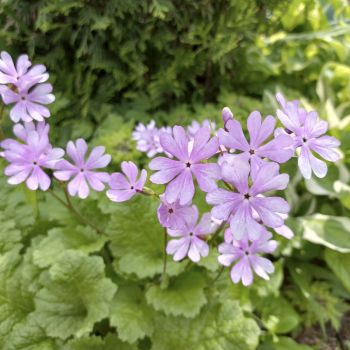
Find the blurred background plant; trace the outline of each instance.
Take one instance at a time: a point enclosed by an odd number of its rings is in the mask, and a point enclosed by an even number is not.
[[[3,178],[0,191],[5,200],[0,204],[2,223],[0,230],[0,347],[4,349],[148,349],[158,350],[189,349],[250,349],[271,350],[346,349],[350,342],[349,310],[350,286],[350,8],[347,0],[172,0],[2,0],[0,4],[0,47],[15,55],[27,52],[34,63],[44,63],[48,68],[56,99],[51,108],[52,136],[61,147],[70,138],[84,137],[94,144],[105,144],[117,170],[121,160],[137,160],[141,165],[146,163],[145,155],[137,151],[130,135],[136,123],[154,119],[158,125],[188,124],[193,120],[211,119],[220,124],[220,109],[228,104],[238,119],[245,120],[250,111],[257,108],[264,114],[275,113],[275,91],[282,91],[288,99],[299,98],[306,107],[315,109],[329,122],[330,132],[342,141],[343,160],[336,165],[331,165],[327,179],[302,181],[294,166],[286,168],[292,179],[286,195],[294,210],[289,222],[297,236],[290,242],[280,240],[279,252],[275,255],[277,270],[270,282],[257,281],[252,288],[231,285],[227,276],[222,276],[211,289],[205,287],[206,274],[215,271],[215,253],[197,270],[184,271],[184,264],[170,265],[171,284],[165,291],[149,284],[161,270],[161,230],[152,214],[147,214],[155,204],[142,200],[122,205],[110,204],[99,195],[76,204],[103,226],[112,242],[108,247],[111,257],[101,248],[107,243],[93,232],[85,232],[68,214],[42,195],[7,187]],[[106,281],[105,276],[120,286],[109,311],[104,312],[103,298],[110,299],[115,291]],[[72,265],[86,288],[80,297],[72,298],[77,292],[71,284],[75,277]],[[88,291],[94,281],[103,290]],[[6,132],[11,132],[11,122],[5,121]],[[197,334],[203,332],[208,338],[200,339]],[[175,296],[184,293],[183,301]],[[34,223],[33,212],[38,216]]]

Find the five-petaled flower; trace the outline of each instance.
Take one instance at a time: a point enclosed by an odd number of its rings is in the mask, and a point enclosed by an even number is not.
[[[212,222],[210,213],[204,213],[199,223],[197,223],[199,215],[197,207],[194,206],[193,214],[187,220],[183,228],[174,230],[169,228],[167,231],[170,236],[176,238],[169,241],[166,250],[169,255],[173,255],[173,260],[178,261],[187,256],[194,262],[198,262],[200,258],[208,256],[209,250],[208,243],[203,240],[206,236],[212,234],[215,230],[217,226]]]
[[[94,147],[86,161],[85,158],[88,148],[84,139],[79,139],[74,143],[73,141],[69,141],[67,145],[66,151],[69,157],[73,160],[73,164],[66,160],[62,160],[56,164],[54,175],[58,180],[67,181],[74,177],[68,184],[68,191],[71,196],[78,196],[83,199],[89,195],[90,190],[89,185],[96,191],[103,191],[105,187],[105,183],[109,181],[110,177],[108,173],[95,171],[95,169],[105,168],[111,162],[111,155],[105,154],[105,147],[101,146]]]
[[[272,234],[267,231],[260,235],[258,239],[250,242],[246,236],[240,240],[230,239],[230,228],[228,228],[225,233],[225,242],[221,244],[218,249],[220,254],[218,258],[219,263],[225,266],[230,266],[235,263],[231,270],[231,278],[234,283],[237,283],[241,280],[244,286],[250,285],[253,281],[253,271],[261,277],[267,280],[269,279],[269,274],[274,273],[274,267],[270,260],[264,257],[258,255],[262,253],[271,253],[277,248],[277,241],[271,240]]]
[[[50,112],[48,108],[44,106],[53,102],[56,99],[52,93],[52,84],[41,84],[47,80],[49,76],[44,65],[36,65],[32,67],[27,55],[22,55],[18,58],[16,66],[8,53],[3,51],[0,56],[0,91],[4,104],[8,104],[15,103],[14,107],[10,110],[10,117],[15,123],[21,120],[28,122],[34,120],[41,121],[50,116]]]
[[[46,133],[39,133],[36,129],[28,132],[25,138],[25,143],[21,143],[15,140],[5,140],[1,145],[5,150],[3,153],[5,158],[10,164],[5,169],[5,175],[9,176],[8,183],[15,185],[25,181],[28,188],[32,190],[36,190],[39,188],[44,191],[48,189],[51,183],[50,177],[44,172],[43,168],[55,169],[56,163],[60,161],[64,154],[63,150],[59,148],[54,148],[50,145],[48,137]]]
[[[161,203],[157,211],[158,220],[162,226],[168,228],[172,229],[176,229],[184,227],[187,221],[192,219],[190,218],[194,215],[195,207],[190,205],[186,205],[184,206],[180,205],[178,199],[176,202],[172,203],[167,202],[165,196],[163,195],[159,198],[161,199]]]
[[[160,142],[164,150],[178,159],[175,160],[164,157],[158,157],[152,160],[149,165],[150,169],[157,170],[150,178],[153,183],[160,184],[168,184],[165,191],[165,198],[169,203],[173,203],[178,200],[181,206],[190,203],[194,195],[195,189],[193,179],[195,177],[200,188],[203,192],[208,192],[217,187],[215,180],[220,179],[220,167],[215,163],[203,163],[203,161],[212,157],[218,149],[219,145],[217,137],[210,138],[210,129],[206,127],[201,128],[195,133],[192,149],[189,146],[189,140],[183,127],[176,125],[173,129],[173,138],[171,135],[164,133],[160,135]]]
[[[262,121],[260,112],[254,111],[249,116],[247,122],[247,126],[250,137],[249,143],[244,135],[240,122],[229,118],[225,121],[225,129],[220,129],[218,132],[220,143],[228,149],[232,149],[243,152],[232,157],[234,157],[243,159],[251,162],[252,167],[259,167],[262,163],[264,158],[266,158],[279,163],[284,163],[292,157],[293,151],[290,147],[294,140],[288,135],[284,134],[280,134],[270,141],[265,143],[268,138],[272,135],[275,128],[276,121],[273,116],[268,116]]]
[[[208,203],[214,206],[212,210],[212,216],[219,220],[229,220],[231,228],[237,240],[245,236],[251,239],[256,239],[266,230],[253,216],[254,210],[258,215],[262,223],[267,226],[277,228],[283,225],[284,221],[282,214],[288,213],[290,209],[288,202],[279,197],[265,197],[261,194],[274,190],[280,190],[285,189],[289,181],[289,176],[286,174],[279,174],[279,165],[273,162],[267,163],[255,170],[251,168],[248,162],[242,160],[238,160],[233,164],[224,163],[222,167],[222,176],[225,181],[234,186],[237,192],[227,190],[219,188],[207,194],[206,198]],[[249,185],[249,176],[251,179],[251,185]]]
[[[313,171],[317,177],[324,178],[327,173],[327,166],[325,162],[314,156],[314,152],[326,160],[333,162],[337,161],[340,157],[339,153],[334,149],[340,146],[340,142],[335,137],[324,135],[328,129],[328,122],[319,119],[317,112],[313,111],[308,112],[299,106],[299,101],[286,102],[282,94],[278,93],[276,97],[282,109],[277,109],[277,116],[285,127],[285,130],[277,129],[276,134],[282,135],[284,132],[290,134],[294,140],[294,149],[300,149],[300,153],[298,159],[298,166],[304,178],[310,179]]]
[[[123,161],[121,165],[122,170],[123,174],[121,173],[114,173],[110,175],[109,185],[110,189],[107,191],[107,195],[110,200],[117,202],[121,202],[126,201],[133,197],[137,192],[141,192],[145,184],[147,177],[147,171],[143,169],[141,172],[139,179],[138,178],[138,169],[136,165],[132,162]]]

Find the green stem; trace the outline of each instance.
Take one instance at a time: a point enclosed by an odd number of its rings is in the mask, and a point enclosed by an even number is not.
[[[211,235],[210,242],[213,242],[215,239],[220,233],[225,226],[226,225],[226,221],[223,221],[213,235],[212,236]]]
[[[74,207],[71,201],[68,193],[66,188],[65,186],[64,190],[66,201],[65,201],[59,196],[51,189],[47,191],[58,201],[76,216],[80,222],[89,226],[94,229],[97,233],[101,234],[105,234],[101,229],[80,214]]]
[[[5,106],[6,105],[2,104],[0,110],[0,140],[3,140],[5,138],[5,134],[2,127],[3,121],[3,117]]]
[[[168,241],[167,229],[165,227],[164,229],[164,238],[163,255],[163,270],[161,279],[161,283],[164,283],[166,279],[167,263],[167,256],[166,249]]]
[[[215,284],[222,274],[225,268],[225,266],[221,266],[221,267],[217,274],[208,286],[209,287],[213,286]]]

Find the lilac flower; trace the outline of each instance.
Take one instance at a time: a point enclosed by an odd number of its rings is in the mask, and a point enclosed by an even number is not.
[[[20,55],[15,66],[11,57],[8,52],[1,52],[0,67],[0,84],[5,84],[0,86],[0,91],[4,104],[8,104],[15,103],[15,106],[11,109],[10,114],[11,119],[15,122],[22,120],[28,122],[33,120],[43,121],[45,117],[49,117],[50,113],[47,107],[43,106],[54,101],[54,95],[51,94],[53,87],[49,84],[42,84],[35,86],[36,84],[45,82],[49,76],[46,71],[46,67],[42,65],[36,65],[27,70],[31,65],[27,55]]]
[[[340,146],[340,142],[335,138],[327,135],[323,136],[328,130],[328,122],[319,119],[316,111],[308,112],[301,108],[298,101],[286,102],[282,94],[277,94],[276,97],[282,108],[277,110],[277,116],[285,127],[285,132],[291,135],[294,140],[294,149],[300,149],[298,161],[299,168],[304,178],[310,179],[313,171],[317,177],[323,178],[327,173],[327,166],[325,162],[314,156],[314,152],[327,161],[335,162],[340,158],[339,153],[334,149]],[[282,134],[281,129],[276,132]]]
[[[203,160],[207,160],[216,153],[219,145],[217,137],[210,138],[210,129],[205,127],[201,128],[195,135],[192,150],[189,152],[189,141],[185,131],[181,126],[174,126],[173,131],[174,138],[170,135],[163,133],[159,139],[164,150],[176,157],[179,160],[174,160],[163,157],[158,157],[152,160],[149,165],[150,169],[158,171],[150,177],[151,181],[158,184],[164,184],[168,183],[165,193],[165,198],[169,203],[173,203],[179,200],[179,205],[184,205],[190,202],[194,195],[194,189],[193,176],[195,177],[201,190],[207,192],[212,190],[217,187],[215,181],[220,178],[220,169],[218,165],[213,163],[202,163]]]
[[[226,124],[229,120],[233,120],[233,114],[230,109],[229,107],[224,107],[222,111],[222,119],[224,124],[224,128],[227,132]]]
[[[106,172],[98,172],[93,170],[103,168],[107,166],[111,160],[111,156],[104,153],[106,148],[102,146],[94,147],[86,161],[85,158],[88,147],[84,139],[78,139],[75,143],[72,140],[68,142],[66,151],[69,157],[73,160],[73,164],[65,160],[61,160],[56,166],[54,175],[58,180],[65,181],[69,181],[73,176],[73,178],[68,184],[68,191],[71,196],[78,196],[83,199],[87,197],[90,191],[89,186],[96,191],[102,191],[105,187],[104,183],[108,182],[110,178],[109,174]]]
[[[240,240],[234,240],[231,242],[224,242],[218,247],[220,255],[218,258],[219,263],[225,266],[229,266],[235,263],[231,270],[231,278],[234,283],[237,283],[241,280],[244,286],[250,285],[253,281],[253,270],[258,275],[264,279],[269,280],[269,274],[274,273],[274,267],[270,260],[258,255],[262,253],[271,253],[277,248],[277,242],[273,240],[269,240],[272,238],[272,234],[266,231],[259,239],[250,243],[247,238]],[[229,227],[225,232],[226,237],[226,232],[231,229]]]
[[[179,204],[179,201],[172,203],[167,202],[165,197],[163,194],[161,197],[161,203],[157,211],[158,220],[162,226],[167,228],[174,229],[179,229],[185,226],[186,222],[191,221],[192,217],[195,215],[194,211],[196,210],[194,206],[183,206]]]
[[[260,112],[254,111],[249,115],[247,123],[248,130],[250,137],[250,142],[248,142],[244,135],[243,131],[239,122],[232,119],[228,119],[225,124],[226,132],[223,128],[218,131],[218,136],[221,144],[227,148],[241,151],[239,157],[248,160],[252,163],[252,166],[261,166],[263,157],[279,163],[284,163],[292,157],[293,151],[290,147],[294,140],[287,135],[280,134],[270,141],[266,143],[265,142],[273,133],[276,121],[274,117],[268,116],[262,121]]]
[[[204,214],[198,224],[197,223],[199,214],[198,213],[198,209],[194,206],[193,214],[188,221],[185,222],[185,226],[183,228],[174,230],[172,229],[168,229],[168,234],[172,237],[178,238],[169,241],[166,250],[169,255],[174,255],[173,258],[176,261],[182,260],[186,255],[194,262],[198,262],[201,257],[206,257],[209,252],[209,246],[203,239],[206,235],[210,235],[215,231],[216,227],[211,221],[211,217],[209,213]]]
[[[0,84],[11,84],[16,85],[21,77],[27,72],[31,64],[27,55],[23,55],[19,56],[15,65],[10,55],[6,51],[2,51],[0,55]]]
[[[33,131],[36,131],[40,137],[45,134],[47,138],[48,137],[49,129],[49,125],[44,122],[35,123],[31,122],[27,122],[23,124],[18,123],[14,125],[13,130],[14,135],[20,140],[26,144],[29,133]],[[18,143],[19,142],[11,138],[9,138],[4,140],[0,142],[0,147],[4,149],[10,149],[12,144],[13,145],[17,145]],[[0,156],[4,157],[4,153],[2,151],[2,155],[0,152]],[[48,150],[52,148],[50,144]]]
[[[132,162],[123,161],[121,165],[122,170],[123,174],[121,173],[114,173],[110,175],[109,185],[110,189],[106,192],[109,199],[115,202],[121,202],[126,201],[133,197],[136,193],[142,191],[147,177],[147,171],[143,169],[139,179],[137,179],[138,175],[138,169],[136,165]]]
[[[34,190],[39,188],[45,191],[49,188],[51,182],[50,178],[43,170],[43,168],[48,168],[53,169],[57,163],[64,156],[64,151],[59,148],[51,148],[47,134],[43,133],[41,134],[34,130],[26,134],[25,145],[14,140],[10,143],[8,139],[4,154],[5,159],[12,164],[5,168],[5,175],[9,176],[8,183],[15,185],[26,181],[26,184],[29,189]]]
[[[44,65],[35,65],[29,69],[32,65],[27,55],[23,55],[19,56],[15,65],[10,55],[6,52],[2,51],[0,55],[0,84],[8,85],[9,84],[18,89],[26,89],[30,85],[44,82],[48,80],[49,76]]]
[[[160,143],[160,133],[166,133],[171,134],[171,127],[163,127],[159,129],[156,128],[154,119],[147,126],[141,123],[138,124],[135,130],[132,134],[133,139],[137,142],[137,149],[142,152],[145,152],[150,159],[158,153],[165,153]]]
[[[42,121],[46,118],[50,117],[50,112],[48,108],[42,105],[50,104],[56,99],[52,93],[52,84],[40,84],[32,88],[31,91],[32,85],[27,86],[27,88],[14,91],[12,89],[8,88],[2,92],[3,103],[8,104],[15,103],[14,107],[11,109],[10,114],[11,119],[15,122],[22,120],[26,122],[29,122],[33,120]]]
[[[190,139],[193,139],[195,135],[198,131],[200,128],[205,127],[209,128],[213,134],[216,132],[216,125],[215,123],[210,121],[210,120],[205,119],[202,123],[200,123],[197,121],[192,121],[191,126],[190,124],[187,128],[187,133]]]
[[[259,168],[255,169],[250,167],[248,162],[237,159],[233,166],[225,162],[222,167],[222,176],[225,181],[234,186],[237,192],[230,191],[223,189],[217,189],[209,193],[206,198],[208,203],[214,206],[212,210],[212,216],[217,219],[222,220],[230,220],[230,225],[236,239],[240,239],[246,235],[253,240],[265,231],[265,228],[256,221],[253,216],[253,211],[256,211],[260,218],[262,223],[268,227],[277,228],[284,224],[284,220],[281,214],[286,214],[290,210],[288,202],[279,197],[265,197],[260,194],[274,190],[281,190],[286,188],[290,177],[286,174],[279,174],[279,165],[276,163],[266,163]],[[251,175],[251,185],[249,185],[249,175]]]

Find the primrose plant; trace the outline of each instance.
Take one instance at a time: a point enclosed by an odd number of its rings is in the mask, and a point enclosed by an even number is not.
[[[326,177],[327,166],[324,160],[334,162],[339,159],[339,140],[325,134],[328,128],[327,122],[320,120],[316,111],[307,111],[301,107],[299,101],[286,101],[280,92],[275,96],[280,107],[276,112],[277,119],[273,116],[262,117],[259,111],[253,111],[247,118],[247,136],[227,106],[222,111],[223,126],[217,129],[216,125],[207,119],[201,124],[195,121],[187,127],[179,126],[157,128],[153,120],[148,125],[138,124],[132,136],[137,144],[137,148],[151,158],[148,168],[155,172],[148,179],[154,184],[165,185],[164,193],[160,194],[145,186],[147,179],[147,170],[141,170],[130,160],[121,163],[121,172],[109,174],[105,169],[112,159],[103,146],[94,147],[89,153],[87,142],[82,139],[67,142],[66,151],[51,145],[49,137],[49,125],[44,122],[51,115],[47,105],[55,100],[51,84],[46,83],[49,77],[44,65],[32,65],[27,55],[20,56],[15,63],[7,52],[1,52],[0,67],[0,92],[4,105],[10,105],[10,117],[14,123],[13,130],[14,138],[3,138],[1,142],[1,156],[9,163],[4,171],[10,185],[15,185],[25,182],[29,189],[47,191],[73,212],[87,225],[94,226],[73,207],[69,197],[87,198],[91,191],[106,191],[108,198],[115,202],[126,202],[136,195],[154,196],[160,201],[156,215],[165,232],[164,254],[170,254],[176,262],[188,259],[195,264],[210,253],[221,235],[223,240],[217,247],[219,254],[218,263],[225,267],[231,267],[230,276],[234,283],[242,282],[246,286],[253,282],[254,273],[266,280],[274,271],[274,265],[266,256],[276,251],[277,243],[273,238],[273,232],[291,240],[293,232],[285,223],[291,208],[281,193],[289,184],[289,174],[280,173],[280,164],[288,162],[294,156],[298,157],[298,165],[303,178],[310,179],[313,173],[318,177]],[[210,212],[200,214],[198,208],[192,203],[196,190],[206,193],[206,202],[213,207]],[[64,190],[65,201],[52,190],[52,183],[57,180]],[[282,127],[275,128],[279,119]]]

